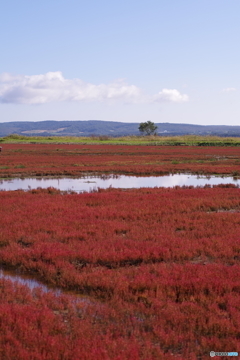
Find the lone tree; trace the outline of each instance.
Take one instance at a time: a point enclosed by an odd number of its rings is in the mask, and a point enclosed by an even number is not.
[[[156,134],[155,131],[156,133],[157,127],[153,122],[149,121],[141,123],[140,122],[139,128],[138,128],[140,132],[145,133],[147,135]]]

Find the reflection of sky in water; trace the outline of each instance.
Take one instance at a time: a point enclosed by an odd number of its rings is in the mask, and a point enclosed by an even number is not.
[[[30,289],[34,289],[35,288],[40,287],[42,291],[47,292],[50,290],[48,287],[41,283],[35,280],[22,275],[21,276],[17,275],[12,272],[8,271],[4,271],[0,269],[0,278],[4,278],[4,279],[13,281],[18,283],[22,285],[27,285]],[[59,290],[55,291],[60,294],[60,292]]]
[[[63,294],[68,295],[74,298],[74,300],[78,303],[80,302],[85,304],[86,305],[90,304],[94,304],[93,300],[89,297],[83,296],[73,291],[62,290],[58,288],[47,286],[31,277],[22,274],[18,275],[15,271],[4,270],[0,268],[0,279],[10,280],[11,281],[15,284],[19,284],[27,286],[30,290],[35,290],[33,289],[39,288],[45,293],[50,291],[54,293],[54,294],[58,296]]]
[[[207,184],[212,185],[225,184],[230,183],[240,185],[240,179],[234,179],[231,177],[200,177],[196,175],[178,174],[174,175],[145,177],[127,176],[122,175],[117,178],[111,178],[103,179],[98,177],[72,178],[48,179],[39,179],[33,178],[23,179],[1,180],[0,183],[0,190],[16,190],[21,189],[26,190],[40,187],[42,188],[53,187],[61,190],[86,191],[99,188],[107,188],[111,186],[114,188],[129,188],[152,187],[162,187],[187,186],[203,186]]]

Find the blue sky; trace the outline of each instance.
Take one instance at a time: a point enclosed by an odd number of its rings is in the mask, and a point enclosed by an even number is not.
[[[240,33],[240,2],[236,0],[114,0],[42,0],[37,2],[30,0],[8,0],[0,3],[0,122],[16,121],[69,120],[101,120],[131,122],[153,121],[160,122],[223,125],[240,125],[240,73],[239,69],[240,59],[239,37]]]

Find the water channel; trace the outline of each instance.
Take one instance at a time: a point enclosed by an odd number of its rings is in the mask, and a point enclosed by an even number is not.
[[[54,294],[58,296],[63,294],[68,295],[72,297],[73,296],[77,302],[83,302],[87,305],[88,304],[93,304],[93,300],[90,297],[86,296],[80,294],[75,291],[62,290],[62,289],[55,287],[48,286],[44,284],[40,281],[36,280],[31,276],[19,273],[18,271],[11,270],[7,270],[0,267],[0,279],[11,280],[14,284],[18,284],[26,286],[31,290],[33,290],[39,288],[45,293],[49,292],[53,292]]]
[[[22,285],[25,285],[32,290],[36,288],[40,287],[43,292],[48,292],[53,289],[51,289],[51,288],[36,280],[35,280],[31,277],[21,274],[21,275],[14,271],[0,269],[0,279],[5,278],[3,279],[14,281],[12,282],[16,282]],[[62,291],[58,289],[56,291],[54,288],[54,290],[57,294],[61,294],[63,292]]]
[[[230,184],[240,185],[240,178],[235,178],[227,176],[203,176],[187,174],[173,174],[175,175],[155,176],[148,176],[150,177],[138,176],[115,175],[109,176],[105,175],[99,176],[87,176],[83,178],[29,178],[19,179],[19,178],[8,180],[0,180],[0,190],[6,190],[8,191],[21,189],[24,190],[34,189],[39,187],[44,188],[53,187],[62,191],[70,191],[81,192],[94,190],[98,188],[103,188],[105,189],[110,187],[117,188],[138,188],[147,187],[151,188],[156,187],[194,186],[215,185],[232,183]]]

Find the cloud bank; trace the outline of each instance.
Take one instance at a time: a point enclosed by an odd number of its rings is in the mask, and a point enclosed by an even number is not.
[[[24,75],[12,75],[8,73],[0,74],[0,103],[28,104],[43,104],[53,102],[76,101],[74,102],[89,101],[99,101],[120,100],[132,103],[140,103],[163,102],[167,101],[172,102],[184,102],[188,101],[188,96],[180,93],[177,89],[164,89],[156,95],[147,97],[143,95],[141,89],[134,85],[129,85],[123,81],[118,81],[108,84],[102,84],[98,85],[84,82],[80,79],[65,79],[60,71],[43,74],[30,76]]]

